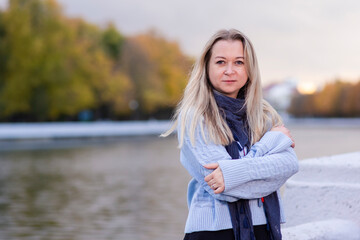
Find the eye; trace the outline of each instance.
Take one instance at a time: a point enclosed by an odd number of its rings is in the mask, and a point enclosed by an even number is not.
[[[238,65],[243,65],[244,63],[245,62],[238,60],[240,61],[236,61],[235,64]]]
[[[224,64],[226,62],[224,60],[220,60],[215,63],[217,64]]]

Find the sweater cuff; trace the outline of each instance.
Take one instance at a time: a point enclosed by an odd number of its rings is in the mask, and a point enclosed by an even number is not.
[[[268,131],[270,132],[266,132],[263,137],[264,139],[264,141],[272,141],[270,142],[279,141],[283,141],[292,142],[292,140],[285,134],[279,131]]]
[[[219,160],[218,163],[223,175],[225,187],[224,194],[225,194],[233,189],[238,186],[248,181],[249,181],[250,178],[247,167],[247,164],[242,164],[241,159],[240,161],[232,160]]]
[[[288,136],[283,133],[279,131],[270,131],[264,134],[264,135],[257,144],[259,144],[260,145],[256,147],[257,151],[262,151],[256,154],[258,156],[263,156],[269,152],[273,153],[282,151],[286,149],[292,145],[292,141]]]

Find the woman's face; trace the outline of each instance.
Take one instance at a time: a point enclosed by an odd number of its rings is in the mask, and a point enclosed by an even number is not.
[[[244,54],[243,45],[241,41],[237,40],[220,40],[214,44],[212,50],[212,54],[208,64],[208,72],[210,81],[212,85],[216,90],[225,95],[229,97],[236,98],[239,91],[246,83],[248,78],[244,63]]]

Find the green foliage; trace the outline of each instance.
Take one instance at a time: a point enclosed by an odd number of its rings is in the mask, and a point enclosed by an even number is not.
[[[360,117],[360,81],[354,84],[342,82],[339,80],[335,82],[325,85],[321,91],[311,95],[296,95],[292,100],[290,108],[288,109],[289,113],[297,117]]]
[[[112,119],[138,117],[148,117],[155,113],[158,109],[174,107],[186,85],[187,73],[192,62],[182,54],[177,44],[170,42],[152,33],[126,38],[110,23],[104,30],[81,19],[71,19],[64,16],[60,7],[55,0],[10,0],[8,9],[0,12],[0,121],[21,121],[25,120],[38,121],[69,119],[76,119],[77,114],[84,110],[91,110],[94,114],[96,119],[108,118]],[[138,102],[139,108],[130,109],[129,103],[134,100]]]
[[[1,79],[5,78],[4,77],[5,69],[5,64],[7,56],[6,55],[6,51],[4,43],[5,37],[5,28],[4,17],[4,13],[3,13],[0,8],[0,90],[1,88],[2,83]]]
[[[102,34],[102,43],[106,53],[116,61],[120,57],[121,49],[125,39],[117,30],[113,24],[109,24]]]
[[[3,50],[1,55],[7,58],[3,68],[3,73],[1,77],[0,116],[4,118],[18,114],[32,116],[31,119],[39,121],[46,120],[55,120],[62,116],[76,115],[81,110],[95,108],[102,104],[113,104],[117,111],[121,113],[130,111],[124,103],[125,99],[119,100],[119,96],[131,88],[130,80],[121,73],[113,71],[112,62],[106,56],[100,44],[102,38],[101,31],[95,26],[90,25],[80,20],[72,20],[64,18],[61,14],[59,6],[53,1],[42,1],[36,0],[20,1],[12,0],[10,4],[8,11],[3,14],[3,23],[5,27],[5,35],[2,39]]]
[[[123,54],[120,63],[123,70],[129,75],[132,80],[136,90],[133,98],[139,103],[141,111],[145,114],[151,115],[160,108],[173,108],[179,100],[186,85],[188,76],[187,75],[193,61],[182,54],[177,43],[167,41],[156,33],[151,32],[128,38],[124,45]]]

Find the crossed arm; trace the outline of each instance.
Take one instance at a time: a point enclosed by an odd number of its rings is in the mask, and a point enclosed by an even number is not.
[[[210,143],[206,144],[203,140],[199,130],[196,133],[196,145],[192,146],[190,140],[185,135],[184,144],[181,150],[181,161],[184,166],[189,172],[206,191],[216,199],[231,202],[236,201],[241,198],[248,199],[263,197],[277,190],[284,184],[287,179],[298,171],[298,165],[295,153],[291,147],[293,140],[282,131],[274,129],[266,133],[260,141],[253,145],[248,154],[240,160],[232,160],[223,146]],[[214,183],[222,185],[222,189],[216,188],[215,191],[209,187]],[[214,171],[210,170],[217,166]],[[210,166],[206,164],[215,164]],[[210,183],[213,178],[216,179]],[[206,166],[211,169],[203,167]]]
[[[219,194],[225,191],[225,184],[224,179],[219,163],[210,163],[203,166],[207,169],[213,170],[215,170],[204,178],[204,179],[214,192],[215,194]],[[283,125],[281,126],[277,126],[272,128],[271,131],[276,131],[280,132],[284,134],[290,138],[292,142],[291,147],[293,148],[295,147],[295,143],[293,137],[292,138],[290,131]],[[249,152],[254,153],[254,150]],[[247,156],[251,156],[253,154],[251,154]]]

